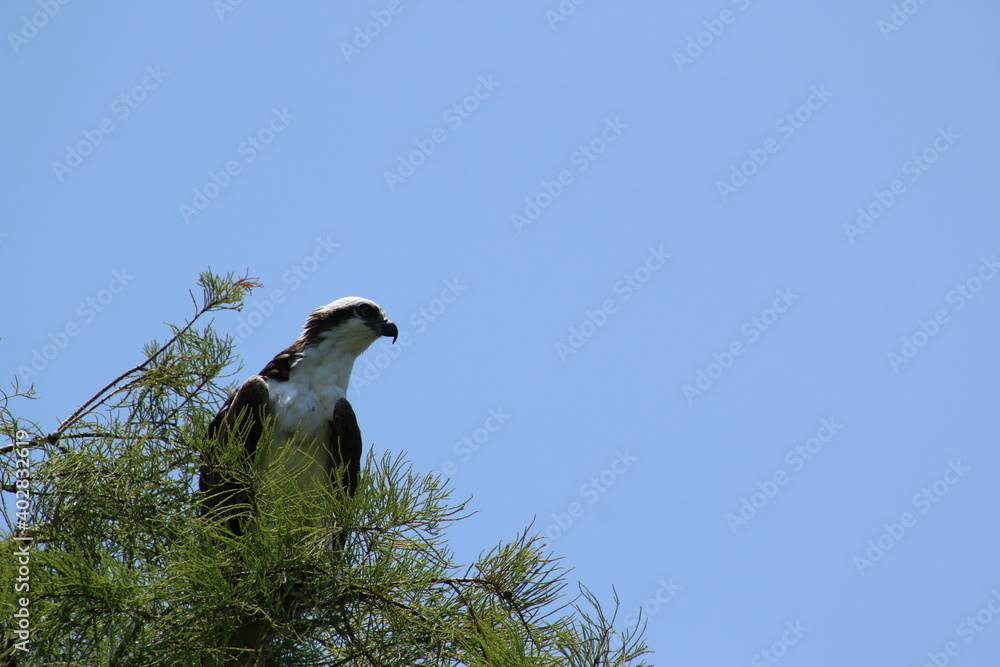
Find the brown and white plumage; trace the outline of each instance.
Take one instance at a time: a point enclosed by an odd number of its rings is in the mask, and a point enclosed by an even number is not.
[[[346,393],[355,359],[381,336],[392,336],[394,343],[399,331],[376,303],[356,297],[345,297],[312,311],[299,338],[229,396],[209,426],[209,437],[223,447],[233,436],[241,439],[244,447],[239,465],[225,465],[214,452],[205,452],[199,480],[203,513],[213,513],[224,519],[233,533],[242,533],[243,520],[253,503],[250,481],[253,463],[261,446],[267,448],[263,458],[266,469],[294,481],[293,493],[308,493],[324,485],[339,485],[352,495],[358,484],[362,447],[360,429]],[[270,420],[270,438],[265,443],[266,421]]]

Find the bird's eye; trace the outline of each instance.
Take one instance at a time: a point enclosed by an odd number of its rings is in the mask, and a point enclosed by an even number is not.
[[[366,305],[360,305],[357,311],[359,315],[363,318],[368,318],[372,314],[372,310],[370,306]]]

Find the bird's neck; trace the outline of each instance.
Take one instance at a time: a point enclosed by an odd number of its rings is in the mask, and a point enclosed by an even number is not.
[[[289,379],[324,394],[332,390],[339,390],[342,395],[346,393],[355,361],[360,353],[353,350],[345,350],[343,345],[338,344],[337,340],[328,338],[310,346],[303,350],[302,356],[291,369]]]

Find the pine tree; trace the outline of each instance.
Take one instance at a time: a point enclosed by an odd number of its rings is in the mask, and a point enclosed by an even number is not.
[[[191,295],[195,314],[181,326],[171,326],[169,339],[144,346],[144,362],[115,377],[51,431],[14,414],[19,401],[38,397],[17,384],[0,398],[0,430],[11,442],[0,448],[6,526],[0,534],[1,665],[339,665],[412,667],[418,665],[517,666],[642,666],[647,652],[640,626],[619,630],[586,587],[570,597],[565,570],[530,529],[485,551],[469,566],[456,563],[445,541],[446,526],[467,516],[466,503],[454,502],[440,477],[415,471],[402,454],[369,454],[356,495],[333,491],[321,497],[289,497],[262,474],[249,480],[259,491],[249,529],[238,537],[211,516],[202,516],[197,501],[197,470],[205,451],[218,444],[208,439],[206,426],[231,388],[226,370],[236,368],[231,337],[217,335],[207,315],[224,309],[238,310],[256,283],[251,279],[205,273],[200,276],[201,298]],[[236,438],[221,455],[238,459],[241,445]],[[323,526],[307,517],[337,517]]]

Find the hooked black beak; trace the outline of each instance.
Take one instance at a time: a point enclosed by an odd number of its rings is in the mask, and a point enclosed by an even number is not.
[[[393,343],[395,343],[398,337],[398,330],[397,325],[390,320],[386,320],[379,325],[379,334],[386,337],[391,336],[393,339]]]

